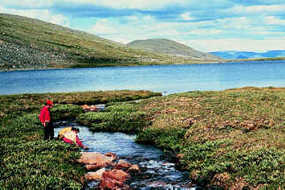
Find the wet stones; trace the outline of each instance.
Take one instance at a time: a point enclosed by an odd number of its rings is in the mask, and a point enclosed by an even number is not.
[[[100,188],[103,189],[129,189],[129,187],[126,183],[125,185],[126,180],[130,178],[130,175],[122,170],[114,169],[112,170],[103,172],[102,178],[100,184]]]
[[[98,181],[102,179],[103,174],[106,170],[105,168],[101,168],[101,169],[95,172],[87,172],[89,173],[85,174],[85,178],[86,180],[91,181],[97,180]]]
[[[94,105],[89,105],[91,106],[84,104],[86,105],[81,106],[84,111],[87,112],[94,112],[98,111],[97,107]]]
[[[116,158],[117,157],[110,155],[112,156],[107,156],[97,152],[82,152],[81,155],[80,159],[78,159],[78,162],[86,165],[86,168],[90,168],[95,167],[96,169],[101,167],[105,167],[112,164],[112,163]]]
[[[84,104],[86,105],[82,105],[81,108],[86,112],[94,112],[103,111],[105,108],[105,104],[91,105],[90,105]]]
[[[105,154],[100,153],[96,152],[82,152],[80,159],[76,160],[80,163],[85,164],[85,168],[88,170],[96,170],[85,174],[85,179],[88,181],[100,181],[100,189],[129,189],[129,187],[126,183],[127,180],[131,178],[130,174],[134,174],[140,172],[140,169],[138,165],[133,165],[128,162],[124,160],[120,160],[117,162],[115,162],[118,158],[116,154],[110,152]]]
[[[132,165],[128,170],[128,172],[133,173],[139,173],[140,171],[140,169],[138,165],[136,164],[134,165]]]
[[[131,167],[132,165],[126,161],[124,160],[119,160],[116,166],[116,169],[127,169]]]

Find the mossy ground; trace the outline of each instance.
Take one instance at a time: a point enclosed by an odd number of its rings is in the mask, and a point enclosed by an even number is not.
[[[189,176],[195,183],[217,189],[285,189],[285,88],[244,88],[222,91],[197,91],[147,99],[138,102],[114,103],[107,103],[108,107],[104,112],[96,113],[83,113],[78,105],[60,105],[54,108],[57,119],[76,117],[79,122],[84,124],[96,131],[119,131],[138,134],[136,141],[155,145],[179,158],[180,167],[189,171]],[[15,96],[1,96],[6,105],[1,107],[1,113],[6,117],[2,121],[1,134],[1,157],[5,161],[1,163],[1,184],[8,189],[13,183],[22,188],[26,183],[32,187],[60,187],[77,188],[81,186],[79,177],[83,169],[75,165],[71,167],[72,160],[76,159],[77,153],[73,148],[59,142],[48,142],[42,141],[42,132],[34,111],[39,109],[38,104],[30,104],[37,99],[28,95],[19,95]],[[95,102],[105,102],[133,100],[143,96],[134,94],[123,96],[124,92],[105,92],[100,92],[85,99],[77,94],[52,94],[53,100],[58,103],[81,104]],[[43,176],[42,186],[36,184],[30,176]],[[12,119],[10,110],[14,110],[19,116],[16,120]],[[52,95],[38,95],[44,99]],[[50,174],[53,169],[57,170],[57,174]],[[39,167],[39,163],[46,163],[48,164]],[[48,165],[53,163],[57,163],[52,168]],[[144,97],[155,95],[150,93]],[[18,172],[12,174],[13,169]],[[109,98],[108,93],[113,94]],[[43,156],[36,158],[38,154]],[[16,100],[12,104],[11,100]]]
[[[152,125],[148,126],[138,136],[137,140],[140,142],[151,142],[162,148],[172,150],[180,159],[182,168],[189,170],[191,178],[197,182],[204,185],[220,186],[225,189],[246,186],[252,188],[257,187],[261,189],[272,189],[285,188],[285,89],[283,88],[244,88],[215,92],[201,92],[197,91],[193,92],[177,94],[159,98],[148,100],[141,102],[139,110],[148,113],[152,118]]]
[[[94,130],[133,132],[137,133],[137,142],[152,144],[164,150],[169,154],[178,157],[181,169],[189,170],[189,177],[197,183],[205,187],[225,189],[240,189],[244,188],[271,189],[285,188],[285,119],[285,88],[249,88],[235,89],[223,91],[197,91],[177,94],[161,97],[156,97],[135,103],[114,104],[101,113],[85,113],[78,116],[78,121]]]
[[[109,91],[107,92],[62,93],[44,94],[28,94],[18,95],[0,96],[1,103],[0,108],[0,168],[0,189],[83,189],[84,183],[81,178],[85,172],[82,166],[74,162],[79,156],[79,148],[77,148],[56,140],[47,141],[43,140],[43,130],[38,118],[39,111],[42,106],[44,101],[48,98],[52,99],[56,103],[52,109],[54,121],[60,120],[73,119],[84,112],[79,105],[87,103],[89,104],[106,103],[120,101],[132,100],[150,97],[161,94],[144,91]]]
[[[123,44],[101,38],[97,36],[83,32],[74,30],[68,28],[34,19],[14,15],[4,14],[0,14],[0,70],[36,69],[47,68],[77,68],[109,66],[123,66],[163,64],[194,63],[217,62],[209,60],[200,60],[194,59],[155,53],[153,52],[130,48]]]

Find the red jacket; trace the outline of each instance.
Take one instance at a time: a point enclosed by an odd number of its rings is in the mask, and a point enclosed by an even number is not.
[[[46,122],[50,122],[50,118],[51,120],[50,116],[50,112],[47,106],[45,106],[41,109],[40,113],[39,118],[42,124]]]
[[[83,148],[83,145],[78,136],[76,134],[76,144],[82,148]],[[73,141],[69,139],[64,137],[63,140],[65,142],[70,144],[74,144],[74,142]]]

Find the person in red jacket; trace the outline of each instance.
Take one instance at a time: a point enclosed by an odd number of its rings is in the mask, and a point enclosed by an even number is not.
[[[54,129],[52,121],[52,118],[50,110],[53,106],[53,102],[51,100],[47,100],[45,106],[41,109],[39,117],[40,121],[42,124],[44,128],[44,139],[46,140],[53,139],[54,137]]]

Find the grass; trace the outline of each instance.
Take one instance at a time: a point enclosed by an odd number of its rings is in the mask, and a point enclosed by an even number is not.
[[[56,93],[34,94],[30,94],[10,95],[0,96],[0,118],[12,117],[18,114],[27,113],[38,111],[48,98],[53,100],[54,103],[59,104],[73,104],[77,105],[106,103],[110,102],[125,101],[148,98],[152,96],[158,96],[162,94],[146,91],[136,91],[122,90],[120,91],[110,91],[84,92],[62,93]]]
[[[115,105],[110,106],[103,112],[89,112],[81,114],[79,116],[77,119],[78,122],[89,127],[93,131],[97,131],[118,132],[133,133],[137,133],[143,129],[143,128],[149,124],[147,113],[138,111],[136,105],[127,103],[129,104]]]
[[[161,97],[159,96],[139,101],[120,102],[158,95],[150,93],[144,96],[140,92],[120,91],[101,92],[81,94],[76,93],[72,94],[59,93],[55,94],[1,96],[1,101],[8,106],[2,106],[0,110],[6,115],[1,121],[0,139],[1,143],[1,165],[2,169],[0,185],[8,189],[15,183],[20,188],[27,184],[38,189],[49,187],[70,188],[75,189],[83,185],[78,177],[82,174],[82,170],[78,165],[71,166],[78,155],[75,149],[59,142],[45,142],[41,140],[43,133],[36,117],[39,106],[30,103],[41,99],[36,96],[45,98],[51,96],[55,102],[62,103],[54,108],[56,119],[72,118],[96,131],[119,131],[137,134],[137,142],[155,145],[178,159],[180,168],[189,171],[189,176],[194,182],[207,188],[218,189],[285,189],[285,88],[259,88],[249,87],[239,89],[231,89],[223,91],[197,91],[175,94]],[[99,101],[107,103],[107,107],[104,112],[96,113],[83,113],[79,105]],[[38,176],[41,183],[37,184],[29,176]],[[52,174],[51,170],[57,170],[56,174]],[[14,116],[10,109],[16,111]],[[48,165],[56,162],[52,167]],[[41,166],[39,163],[46,163]]]
[[[159,93],[153,93],[146,91],[109,91],[105,92],[89,92],[67,93],[37,94],[26,94],[18,95],[0,96],[1,102],[0,110],[1,114],[0,123],[0,184],[1,190],[10,189],[83,189],[85,182],[82,177],[86,172],[81,165],[74,162],[80,156],[78,148],[56,140],[48,141],[43,141],[43,130],[38,118],[39,111],[47,97],[51,99],[57,104],[52,108],[53,118],[56,121],[77,118],[83,111],[80,105],[87,103],[91,104],[102,103],[109,103],[119,101],[133,100],[160,95]]]
[[[205,62],[204,60],[200,61],[159,54],[157,53],[130,48],[125,45],[90,34],[53,24],[30,18],[6,14],[0,14],[0,50],[0,70],[30,69],[51,68],[65,68],[90,67],[111,66],[134,65],[166,64],[181,63],[190,63]]]
[[[285,88],[244,88],[215,92],[201,92],[197,91],[193,92],[177,94],[159,98],[143,101],[139,110],[148,113],[152,118],[152,125],[146,127],[142,133],[139,133],[137,140],[141,142],[153,143],[158,146],[167,150],[172,150],[180,159],[181,168],[188,170],[192,179],[198,183],[204,185],[220,186],[225,189],[229,189],[238,186],[246,186],[250,188],[269,189],[285,188],[285,117]]]

